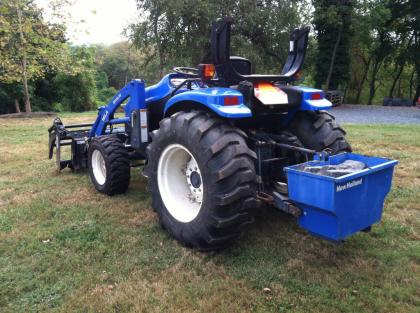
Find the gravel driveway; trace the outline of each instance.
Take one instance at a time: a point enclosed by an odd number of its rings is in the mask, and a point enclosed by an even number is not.
[[[364,105],[341,105],[341,106],[333,108],[331,112],[335,116],[337,121],[342,124],[348,123],[363,124],[415,124],[420,125],[420,109],[417,107],[398,107],[380,106],[374,105],[370,106]]]

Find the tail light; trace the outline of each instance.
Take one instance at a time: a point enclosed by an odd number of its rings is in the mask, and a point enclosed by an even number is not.
[[[288,104],[288,95],[278,87],[272,84],[273,83],[263,82],[259,82],[254,84],[254,94],[257,99],[262,103],[265,105]]]
[[[239,105],[239,97],[237,96],[225,96],[223,101],[224,106]]]
[[[323,97],[322,93],[312,93],[311,96],[311,100],[318,100],[323,99]]]

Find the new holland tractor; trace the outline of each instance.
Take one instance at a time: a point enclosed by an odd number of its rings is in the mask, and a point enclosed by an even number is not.
[[[230,55],[231,18],[224,18],[211,23],[211,64],[201,64],[196,68],[177,67],[156,84],[146,88],[144,80],[133,80],[120,90],[107,105],[99,108],[96,120],[93,124],[65,125],[57,117],[49,131],[49,158],[53,157],[55,147],[58,171],[68,167],[74,170],[88,168],[92,183],[98,191],[110,196],[123,193],[129,188],[131,166],[144,165],[143,174],[148,180],[148,189],[151,193],[153,209],[157,212],[161,225],[172,236],[187,246],[204,250],[216,250],[229,246],[253,222],[255,212],[265,203],[297,217],[301,226],[313,234],[330,240],[339,241],[356,232],[368,229],[380,219],[384,199],[390,187],[394,162],[379,158],[363,159],[369,168],[356,177],[348,175],[343,178],[322,177],[309,173],[299,175],[299,164],[307,162],[336,162],[361,157],[352,153],[344,131],[327,111],[332,106],[321,90],[293,85],[303,64],[307,47],[309,28],[296,29],[290,36],[288,56],[280,75],[253,74],[251,62],[244,58]],[[375,167],[381,167],[384,178],[376,178],[383,187],[373,197],[369,196],[374,184],[368,182],[369,174]],[[61,160],[61,147],[71,145],[71,159]],[[120,106],[124,111],[124,117],[115,117]],[[308,183],[298,179],[318,179]],[[353,207],[346,208],[353,201]]]

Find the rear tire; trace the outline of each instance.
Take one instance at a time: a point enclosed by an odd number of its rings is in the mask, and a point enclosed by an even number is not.
[[[88,162],[90,178],[95,187],[100,192],[112,196],[112,195],[124,193],[128,188],[130,180],[130,164],[127,151],[122,141],[117,136],[103,136],[101,137],[97,137],[92,140],[89,147]]]
[[[297,113],[290,124],[289,129],[294,135],[296,135],[305,148],[321,151],[327,148],[331,150],[333,155],[344,152],[351,152],[352,148],[345,138],[346,132],[337,123],[334,116],[324,111],[302,111]]]
[[[152,132],[152,141],[147,150],[148,163],[145,169],[149,190],[152,194],[152,206],[159,216],[161,225],[175,238],[187,246],[204,250],[218,250],[228,246],[241,235],[245,227],[254,220],[251,210],[257,206],[256,193],[256,175],[254,165],[255,153],[247,147],[245,133],[221,120],[203,112],[195,111],[191,112],[179,112],[160,122],[160,128]],[[194,171],[195,166],[198,174],[194,183],[188,173]],[[191,185],[200,188],[201,195],[197,196],[192,189]],[[192,205],[195,205],[195,212],[186,213]]]

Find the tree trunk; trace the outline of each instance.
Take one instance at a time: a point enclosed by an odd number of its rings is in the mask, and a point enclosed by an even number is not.
[[[420,95],[420,63],[416,63],[416,91],[413,100],[413,101],[414,106],[419,99]]]
[[[371,80],[370,85],[369,97],[367,105],[371,105],[376,91],[376,78],[380,67],[381,61],[377,60],[376,60],[373,67]]]
[[[362,79],[359,85],[359,87],[357,93],[356,100],[356,104],[358,104],[360,103],[360,99],[363,88],[363,86],[366,80],[370,66],[371,60],[372,60],[372,56],[370,56],[367,63],[365,63],[365,69],[363,74]]]
[[[348,103],[347,95],[348,91],[349,87],[348,89],[348,85],[347,83],[344,89],[342,101],[344,102],[342,103]]]
[[[410,75],[409,86],[409,97],[412,98],[413,86],[414,78],[415,72],[416,74],[415,68],[412,72],[411,77]]]
[[[329,90],[330,88],[330,82],[335,61],[337,51],[338,47],[341,37],[343,26],[343,21],[342,21],[339,28],[337,39],[334,46],[333,53],[332,55],[330,64],[327,78],[326,83],[326,89]]]
[[[153,23],[154,33],[156,46],[158,51],[159,65],[159,78],[162,78],[163,76],[163,68],[164,66],[162,48],[162,43],[160,42],[160,38],[158,30],[159,13],[156,13]]]
[[[23,96],[25,108],[26,113],[27,112],[32,112],[30,100],[29,90],[28,86],[27,69],[27,61],[26,57],[25,52],[23,52],[22,63],[21,61],[22,69],[22,74],[23,92]],[[25,41],[22,28],[22,14],[21,9],[18,4],[17,8],[18,24],[18,25],[21,43],[23,47],[25,45]]]
[[[389,97],[392,98],[393,98],[394,91],[397,83],[402,73],[405,66],[405,62],[403,62],[400,67],[398,71],[397,70],[397,74],[394,79],[389,93]]]
[[[125,86],[128,82],[130,73],[131,63],[131,51],[130,46],[131,45],[127,44],[127,67],[125,73]]]
[[[23,75],[23,96],[25,108],[25,112],[29,112],[28,113],[32,112],[29,92],[28,83],[26,75],[26,58],[25,60],[25,64],[24,68],[25,68]]]
[[[397,96],[398,98],[402,98],[403,96],[401,90],[401,84],[402,80],[400,76],[400,79],[398,81]]]
[[[413,101],[413,105],[414,105],[418,102],[420,102],[419,99],[420,101],[419,97],[420,99],[420,81],[418,78],[417,80],[417,84],[416,91]]]
[[[21,113],[19,104],[19,100],[18,99],[14,99],[14,104],[16,113]]]

